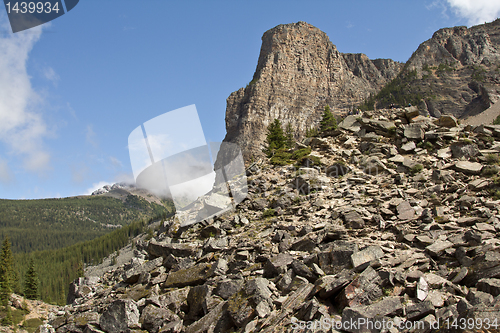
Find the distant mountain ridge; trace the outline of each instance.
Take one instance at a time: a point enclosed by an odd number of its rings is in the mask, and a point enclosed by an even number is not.
[[[278,25],[264,33],[257,67],[252,80],[247,86],[232,93],[227,100],[225,142],[237,143],[242,149],[246,161],[262,156],[262,149],[265,139],[267,126],[275,119],[280,119],[285,126],[290,123],[295,130],[295,139],[302,139],[309,128],[318,125],[324,107],[328,104],[338,116],[360,106],[367,109],[388,107],[392,104],[417,104],[422,114],[438,117],[442,114],[452,114],[458,117],[465,117],[482,112],[500,98],[500,19],[493,22],[469,28],[461,27],[439,29],[429,40],[422,43],[405,64],[388,59],[371,60],[364,54],[341,54],[323,31],[305,22]]]
[[[13,252],[27,252],[60,248],[96,238],[113,230],[129,224],[133,221],[169,214],[175,210],[170,200],[163,200],[143,190],[123,185],[111,185],[108,191],[89,196],[80,196],[63,198],[32,200],[0,200],[0,239],[9,236],[12,243]]]

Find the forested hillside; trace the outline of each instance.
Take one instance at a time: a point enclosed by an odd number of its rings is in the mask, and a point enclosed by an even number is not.
[[[123,200],[107,196],[85,196],[56,199],[28,200],[0,200],[0,240],[8,235],[12,243],[12,249],[14,253],[62,248],[80,242],[90,240],[103,235],[115,229],[129,224],[135,220],[146,218],[156,215],[171,213],[174,209],[170,202],[165,202],[164,206],[146,200],[138,196],[130,194]]]
[[[36,270],[40,281],[39,288],[41,299],[49,303],[65,304],[69,283],[81,275],[84,265],[92,263],[96,264],[102,261],[105,257],[128,244],[130,239],[144,231],[148,224],[146,220],[132,222],[128,225],[92,240],[78,243],[64,248],[26,253],[20,253],[14,254],[14,272],[17,277],[18,284],[14,283],[14,292],[18,294],[22,294],[26,272],[29,266],[30,258],[34,260]],[[149,219],[149,222],[161,218],[159,215]]]

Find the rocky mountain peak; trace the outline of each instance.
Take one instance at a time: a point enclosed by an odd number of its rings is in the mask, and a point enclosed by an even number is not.
[[[500,18],[496,21],[468,28],[463,26],[441,29],[434,33],[432,38],[422,43],[407,62],[401,75],[406,75],[412,71],[416,74],[413,78],[405,81],[408,85],[408,95],[419,95],[421,99],[420,108],[422,112],[438,117],[442,114],[452,114],[457,117],[465,118],[479,114],[496,102],[500,96]]]
[[[252,80],[246,87],[232,93],[227,100],[226,119],[227,134],[224,141],[239,144],[243,151],[245,159],[249,160],[251,156],[260,156],[267,126],[275,119],[280,119],[284,125],[291,123],[296,132],[297,139],[302,138],[307,130],[319,122],[323,109],[327,104],[335,110],[346,110],[361,102],[372,93],[376,93],[380,88],[399,73],[402,64],[389,60],[369,60],[367,56],[359,54],[341,54],[323,31],[305,22],[278,25],[263,34],[261,50],[256,70]]]
[[[500,19],[493,22],[468,28],[464,26],[460,26],[440,29],[433,34],[432,38],[422,43],[407,63],[406,68],[410,69],[421,69],[423,65],[434,66],[447,61],[450,66],[454,65],[461,66],[482,65],[489,66],[493,64],[498,64],[500,57]]]

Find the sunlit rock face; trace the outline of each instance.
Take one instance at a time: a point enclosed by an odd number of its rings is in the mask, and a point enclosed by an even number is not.
[[[364,54],[341,54],[323,31],[305,22],[280,25],[264,33],[256,71],[252,80],[246,87],[232,93],[227,100],[226,117],[227,134],[224,141],[236,143],[241,147],[246,161],[250,160],[252,155],[259,156],[265,139],[267,126],[276,118],[281,120],[284,125],[291,123],[296,132],[297,139],[303,137],[307,129],[318,124],[324,107],[328,104],[335,111],[348,110],[360,103],[372,93],[376,92],[399,73],[403,64],[386,59],[371,60]]]
[[[435,32],[431,38],[421,44],[406,63],[403,72],[416,71],[416,79],[410,82],[408,91],[414,94],[418,93],[423,97],[423,101],[419,107],[425,114],[426,110],[432,116],[438,117],[442,114],[448,114],[463,118],[480,113],[500,99],[500,18],[493,22],[479,25],[469,28],[462,26],[441,29]]]

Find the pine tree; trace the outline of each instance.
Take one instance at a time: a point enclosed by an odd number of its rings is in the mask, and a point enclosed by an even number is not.
[[[12,292],[19,295],[23,295],[23,290],[21,287],[21,285],[18,271],[15,267],[13,270],[12,281]]]
[[[78,263],[77,273],[78,277],[84,277],[84,264],[82,260],[81,259]]]
[[[278,150],[282,148],[286,147],[286,138],[283,132],[281,123],[279,119],[275,119],[274,122],[269,125],[267,129],[268,133],[266,139],[267,147],[263,151],[270,157]]]
[[[317,128],[313,127],[309,128],[311,129],[306,129],[306,137],[314,137],[318,136],[318,132]]]
[[[323,132],[337,129],[337,123],[336,119],[332,113],[330,109],[329,105],[326,105],[323,114],[322,119],[320,122],[320,132]]]
[[[32,300],[38,299],[39,295],[38,290],[38,286],[39,282],[37,273],[35,269],[35,264],[33,259],[31,258],[30,260],[29,267],[26,273],[25,280],[25,287],[24,294],[25,292],[25,297]]]
[[[5,316],[2,320],[3,324],[9,325],[13,323],[11,311],[10,306],[10,298],[12,290],[13,266],[13,257],[11,249],[11,244],[7,235],[4,240],[0,254],[0,299],[3,306],[5,310]]]
[[[287,125],[285,132],[286,142],[286,146],[288,149],[292,149],[294,147],[295,141],[294,135],[294,131],[290,122]]]

